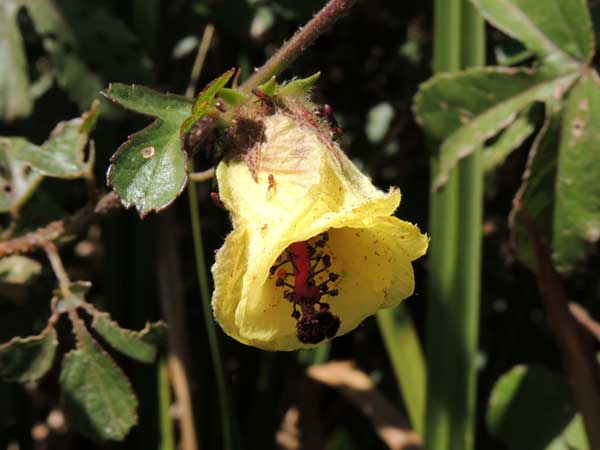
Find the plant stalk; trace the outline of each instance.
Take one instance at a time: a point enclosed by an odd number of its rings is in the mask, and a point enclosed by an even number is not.
[[[426,372],[424,358],[420,342],[412,319],[409,310],[403,303],[397,307],[380,310],[377,314],[377,321],[386,349],[393,368],[398,387],[401,393],[413,428],[422,439],[424,431]]]
[[[171,404],[170,387],[168,376],[168,368],[166,358],[161,357],[158,366],[158,387],[159,409],[160,443],[160,450],[175,450],[175,439],[173,431],[173,426],[170,411]]]
[[[427,351],[428,373],[425,446],[429,450],[472,450],[474,445],[476,366],[479,316],[483,172],[480,150],[460,163],[442,192],[432,192],[430,199],[430,230],[431,234],[429,294],[427,332]],[[482,20],[467,0],[435,0],[434,71],[456,71],[466,67],[484,64],[484,29]],[[432,161],[432,181],[437,173],[438,160],[435,156]]]
[[[191,180],[188,187],[188,195],[193,237],[194,250],[197,276],[200,288],[201,300],[205,325],[209,343],[210,352],[218,393],[223,441],[223,450],[234,450],[232,418],[229,406],[229,395],[226,383],[221,352],[219,346],[217,331],[212,312],[210,290],[207,274],[207,267],[205,259],[201,230],[201,224],[195,182]],[[193,171],[193,161],[189,161],[190,171]]]

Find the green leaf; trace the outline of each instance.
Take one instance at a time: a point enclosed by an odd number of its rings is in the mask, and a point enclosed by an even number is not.
[[[553,217],[554,213],[554,198],[557,161],[562,119],[560,102],[553,102],[546,105],[546,118],[544,124],[535,139],[530,150],[526,167],[521,185],[515,198],[534,220],[540,233],[548,242],[552,242]],[[530,268],[535,269],[537,259],[534,252],[528,232],[516,209],[512,210],[509,218],[512,240],[516,248],[519,260]]]
[[[478,68],[455,74],[443,74],[434,77],[421,86],[415,100],[415,110],[418,120],[434,138],[442,139],[447,136],[441,146],[439,173],[434,183],[434,188],[438,189],[444,185],[450,173],[459,160],[467,156],[514,121],[518,113],[536,101],[544,101],[550,98],[560,98],[578,76],[578,72],[549,78],[529,71],[501,68]]]
[[[70,24],[62,15],[52,1],[46,0],[24,0],[23,2],[38,34],[43,37],[42,42],[51,62],[53,71],[59,84],[66,92],[69,98],[80,106],[82,110],[90,105],[100,90],[103,84],[98,76],[88,69],[77,53],[78,41],[71,28]]]
[[[511,450],[544,450],[559,434],[563,433],[575,414],[571,390],[564,378],[543,368],[535,366],[516,366],[500,378],[492,390],[487,413],[487,424],[491,433],[504,441]]]
[[[492,170],[503,163],[510,153],[521,145],[535,130],[535,126],[528,114],[524,112],[510,125],[505,129],[495,142],[483,148],[484,167],[486,171]]]
[[[17,118],[28,116],[32,109],[32,100],[29,94],[29,81],[27,61],[22,37],[17,22],[17,16],[19,5],[15,0],[4,0],[0,5],[0,118],[10,122]]]
[[[58,342],[56,331],[52,328],[46,328],[40,335],[30,336],[26,338],[16,337],[12,339],[8,342],[0,345],[0,378],[10,381],[16,381],[22,383],[31,382],[40,378],[51,368]]]
[[[577,414],[567,427],[561,436],[562,439],[565,443],[566,450],[588,450],[589,448],[588,440],[581,414]]]
[[[109,356],[90,335],[83,323],[79,321],[76,333],[78,341],[76,349],[66,354],[63,360],[60,378],[64,406],[70,420],[76,430],[89,437],[106,440],[123,440],[129,431],[137,423],[137,400],[129,382],[124,374]]]
[[[89,134],[94,127],[99,114],[99,102],[95,101],[90,110],[78,118],[58,123],[52,132],[48,140],[40,147],[33,145],[24,146],[17,155],[21,161],[30,165],[44,175],[51,177],[71,179],[80,178],[89,178],[93,176],[94,152],[90,150],[89,158],[85,159],[85,148],[88,142]]]
[[[232,68],[211,82],[197,95],[192,108],[192,113],[183,124],[181,128],[181,136],[183,136],[190,128],[194,123],[203,117],[210,111],[213,106],[215,97],[218,95],[221,90],[229,81],[235,72],[235,68]]]
[[[24,284],[40,274],[42,270],[42,265],[36,260],[20,255],[12,255],[6,257],[0,258],[0,281],[4,283],[13,284]]]
[[[108,90],[102,93],[108,98],[125,107],[140,113],[156,117],[155,121],[141,131],[131,135],[127,141],[121,145],[111,159],[111,163],[107,175],[109,184],[118,195],[126,209],[134,205],[142,218],[152,211],[159,212],[166,208],[179,196],[186,186],[188,177],[187,154],[182,150],[180,140],[180,128],[183,122],[191,113],[192,101],[183,97],[171,94],[165,94],[140,86],[130,86],[119,84],[111,84]]]
[[[585,0],[471,0],[485,18],[508,35],[522,42],[537,55],[546,64],[553,67],[557,73],[564,73],[576,69],[580,64],[587,65],[590,61],[594,52],[594,35],[588,8]]]
[[[141,83],[150,82],[151,61],[144,53],[136,35],[130,31],[120,18],[110,15],[105,8],[95,2],[36,0],[23,0],[37,33],[41,36],[43,45],[58,83],[66,92],[70,99],[83,110],[88,107],[108,80],[136,80]],[[118,110],[107,103],[104,113],[114,117]]]
[[[376,316],[378,325],[385,345],[388,356],[392,365],[398,386],[404,400],[413,428],[422,436],[425,428],[425,401],[427,377],[423,352],[416,328],[409,311],[405,304],[401,304],[394,308],[389,308],[378,311]]]
[[[109,317],[109,314],[95,314],[92,324],[92,327],[114,348],[126,355],[141,362],[150,363],[155,360],[160,345],[164,340],[167,325],[163,322],[149,323],[140,331],[133,331],[121,327]]]
[[[600,170],[600,155],[597,150],[600,137],[600,80],[597,73],[590,71],[578,82],[570,95],[563,119],[556,183],[556,203],[554,212],[553,255],[558,269],[565,271],[570,270],[588,254],[592,247],[600,238],[600,186],[597,176]]]
[[[0,212],[10,212],[17,213],[34,192],[39,185],[42,179],[42,175],[28,164],[18,159],[23,149],[34,146],[25,139],[17,137],[0,137]]]

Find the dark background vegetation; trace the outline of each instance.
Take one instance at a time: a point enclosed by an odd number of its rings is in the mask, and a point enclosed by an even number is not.
[[[323,72],[314,94],[317,101],[331,104],[344,130],[342,141],[346,151],[382,189],[396,184],[404,195],[398,215],[427,229],[429,169],[429,154],[426,143],[411,114],[411,101],[419,83],[431,76],[432,3],[373,0],[360,3],[351,14],[332,28],[280,78]],[[184,93],[196,50],[175,58],[174,50],[183,38],[200,36],[207,23],[215,24],[216,34],[199,84],[204,84],[233,66],[241,68],[243,80],[322,5],[323,1],[181,0],[165,1],[107,0],[55,0],[74,32],[80,46],[65,50],[80,59],[104,88],[112,81],[141,84],[176,93]],[[487,177],[479,366],[477,449],[501,449],[505,447],[486,432],[484,420],[489,393],[497,378],[515,364],[537,362],[549,367],[559,367],[560,361],[541,308],[535,283],[530,273],[513,260],[508,240],[507,217],[525,162],[528,141],[497,172]],[[275,448],[274,436],[287,409],[306,398],[315,400],[302,411],[321,426],[301,430],[306,436],[328,438],[337,431],[347,449],[385,449],[370,424],[352,405],[329,389],[307,381],[303,375],[303,358],[297,353],[266,353],[240,344],[220,333],[225,368],[244,449]],[[84,235],[84,247],[76,241],[63,247],[62,254],[72,278],[93,281],[91,299],[109,311],[125,327],[140,329],[147,320],[160,318],[156,272],[158,232],[156,216],[140,221],[133,211],[118,213]],[[159,446],[156,369],[121,358],[117,360],[131,379],[140,400],[139,423],[124,443],[93,443],[72,433],[51,435],[48,440],[33,441],[31,431],[59,404],[58,365],[36,387],[29,389],[16,384],[0,383],[0,449],[18,441],[20,448],[123,448],[150,449]],[[192,360],[192,392],[201,447],[220,448],[218,406],[194,266],[187,202],[181,199],[174,206],[178,219],[176,229],[186,289],[187,322]],[[41,278],[26,286],[2,286],[0,293],[0,341],[40,330],[45,325],[54,278],[41,255],[36,255],[46,267]],[[331,359],[352,359],[376,380],[383,394],[402,409],[402,403],[375,320],[369,319],[356,330],[332,343]],[[0,135],[24,135],[41,144],[58,121],[77,116],[93,93],[76,94],[76,86],[53,86],[36,102],[33,114],[26,120],[0,124]],[[98,183],[103,185],[109,157],[126,137],[149,121],[103,103],[104,113],[93,135],[98,153],[96,168]],[[46,179],[27,212],[39,225],[82,206],[86,198],[83,182]],[[207,195],[215,187],[207,183],[198,186],[207,259],[209,263],[231,227],[226,213],[214,206]],[[593,312],[599,288],[597,258],[571,280],[571,294]],[[20,18],[33,78],[46,63],[41,38],[36,34],[25,12]],[[417,261],[417,291],[407,302],[421,332],[424,326],[427,260]],[[498,32],[490,30],[488,60],[491,64],[498,49],[509,51],[515,46]],[[196,163],[201,169],[209,164],[200,154]],[[392,112],[386,125],[385,110]],[[58,328],[68,336],[68,326]]]

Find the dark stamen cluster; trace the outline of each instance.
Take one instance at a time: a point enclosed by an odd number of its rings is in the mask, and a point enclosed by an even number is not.
[[[329,284],[339,280],[339,274],[330,271],[331,263],[331,257],[323,251],[329,238],[328,233],[322,233],[314,244],[307,242],[294,243],[286,249],[286,258],[281,260],[270,268],[270,276],[276,276],[275,286],[288,288],[282,295],[293,305],[292,317],[297,320],[297,335],[300,342],[315,344],[326,338],[331,338],[337,333],[340,323],[339,318],[330,312],[330,304],[321,301],[323,296],[337,296],[339,293],[338,289],[331,289]],[[326,279],[317,285],[317,276],[326,273]],[[293,284],[288,281],[289,277],[293,277]]]

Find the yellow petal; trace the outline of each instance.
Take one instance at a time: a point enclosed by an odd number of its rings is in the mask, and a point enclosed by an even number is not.
[[[329,146],[315,130],[309,130],[282,113],[265,117],[265,142],[257,143],[260,162],[251,171],[242,157],[223,161],[217,170],[221,199],[232,214],[234,229],[218,252],[212,269],[215,282],[213,305],[216,318],[226,332],[239,341],[268,350],[287,350],[315,346],[300,343],[296,330],[296,319],[291,316],[294,307],[284,296],[284,288],[276,285],[277,277],[269,274],[270,269],[292,243],[318,239],[320,233],[329,232],[329,240],[322,251],[331,257],[331,266],[316,279],[317,283],[323,282],[329,271],[340,276],[330,287],[340,290],[337,297],[324,295],[320,300],[329,304],[331,313],[339,317],[341,323],[337,336],[346,333],[380,308],[395,305],[414,292],[414,276],[411,262],[425,253],[429,241],[416,226],[391,216],[400,203],[400,192],[395,188],[386,193],[374,187],[335,144]]]

